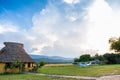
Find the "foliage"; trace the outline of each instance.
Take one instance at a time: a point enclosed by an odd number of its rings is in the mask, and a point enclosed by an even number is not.
[[[82,67],[74,65],[70,65],[72,66],[51,66],[53,67],[49,66],[45,66],[39,69],[40,74],[41,73],[50,74],[55,74],[68,75],[83,76],[99,76],[108,75],[113,74],[111,75],[116,74],[120,74],[120,65],[98,65],[94,66]]]
[[[37,65],[35,66],[33,66],[32,71],[33,72],[37,72],[39,68]]]
[[[90,54],[83,54],[85,55],[81,55],[79,59],[80,62],[84,62],[92,60],[91,59],[91,58]]]
[[[79,63],[79,59],[78,58],[74,58],[74,60],[73,64],[77,64],[78,61]]]
[[[90,57],[90,55],[84,54],[86,55],[81,55],[79,59],[77,58],[74,59],[74,63],[81,61],[84,62],[85,61],[96,60],[96,59],[100,60],[100,63],[98,64],[120,64],[120,54],[110,53],[106,53],[102,55],[95,54],[97,55]]]
[[[117,37],[113,37],[109,39],[110,49],[111,50],[113,50],[118,53],[119,51],[120,53],[120,37],[116,38]]]
[[[79,58],[75,58],[74,61],[75,62],[82,62],[91,61],[92,60],[92,56],[91,58],[90,54],[83,54],[85,55],[81,55]]]
[[[19,68],[19,72],[23,71],[24,64],[19,60],[17,60],[11,63],[7,63],[5,66],[5,73],[8,73],[6,71],[8,68],[12,70],[11,71],[10,73],[13,73],[13,71],[15,68]]]
[[[37,66],[33,66],[32,72],[37,72],[39,68],[40,68],[46,64],[46,63],[42,61],[42,62],[34,64]]]
[[[96,55],[92,57],[92,60],[96,60],[96,59],[100,60],[100,63],[98,64],[103,64],[101,65],[106,64],[107,60],[102,56],[104,55],[94,54]]]
[[[104,53],[106,54],[95,56],[94,55],[93,59],[99,59],[101,62],[101,64],[120,64],[120,54],[110,53]]]
[[[79,62],[79,59],[78,58],[74,58],[74,62]]]
[[[38,63],[40,64],[40,67],[44,66],[46,63],[42,61],[43,62]]]
[[[111,53],[107,53],[102,56],[107,60],[106,64],[120,64],[120,54],[115,54],[113,53],[109,54]]]
[[[39,68],[39,63],[35,63],[35,66],[33,66],[32,71],[33,72],[37,72]]]

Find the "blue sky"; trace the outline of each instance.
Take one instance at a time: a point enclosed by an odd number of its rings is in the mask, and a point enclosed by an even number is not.
[[[1,14],[0,18],[7,20],[8,20],[13,23],[22,27],[23,28],[28,28],[32,27],[32,16],[36,13],[38,12],[46,6],[47,2],[47,0],[41,0],[43,1],[39,0],[0,0],[0,14]]]
[[[118,0],[68,0],[0,0],[0,48],[4,47],[3,42],[7,41],[14,42],[19,42],[24,44],[25,46],[26,51],[30,54],[44,55],[53,56],[74,57],[77,57],[81,55],[86,53],[94,55],[96,53],[102,54],[106,52],[110,52],[109,50],[109,46],[108,41],[110,37],[118,37],[120,33],[119,30],[120,22],[119,24],[120,18],[120,10],[119,12],[120,5],[119,7],[120,1]]]

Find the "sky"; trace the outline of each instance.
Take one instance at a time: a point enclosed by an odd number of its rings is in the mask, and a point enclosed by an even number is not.
[[[14,42],[23,43],[24,45],[25,50],[30,54],[40,55],[53,56],[58,56],[74,58],[74,57],[78,57],[83,54],[88,54],[95,55],[96,53],[100,54],[104,54],[105,53],[110,52],[109,47],[110,46],[108,42],[109,38],[114,37],[119,37],[120,35],[120,8],[120,0],[0,0],[0,50],[3,46],[4,48],[3,42]]]

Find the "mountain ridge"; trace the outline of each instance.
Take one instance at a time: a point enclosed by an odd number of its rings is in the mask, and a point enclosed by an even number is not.
[[[47,63],[72,63],[74,59],[72,58],[66,58],[58,56],[52,56],[38,55],[30,55],[31,58],[35,60],[35,62],[42,62],[43,61]]]

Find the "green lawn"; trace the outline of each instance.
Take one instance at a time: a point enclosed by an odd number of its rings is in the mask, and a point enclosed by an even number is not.
[[[120,65],[109,65],[99,66],[95,66],[81,67],[72,65],[70,66],[55,66],[49,67],[51,66],[45,66],[39,69],[40,74],[41,73],[52,74],[56,74],[69,75],[84,76],[100,76],[107,75],[116,74],[120,74]],[[65,78],[56,77],[44,76],[33,74],[8,74],[6,75],[0,75],[0,80],[81,80],[81,79]]]
[[[94,66],[82,67],[73,65],[71,66],[45,66],[39,69],[40,74],[41,73],[50,74],[58,74],[69,75],[84,76],[101,76],[115,74],[120,74],[120,65],[102,65]]]
[[[76,79],[70,78],[72,79],[68,78],[64,78],[54,77],[43,76],[32,74],[8,74],[6,75],[0,75],[0,80],[84,80],[82,79]]]

